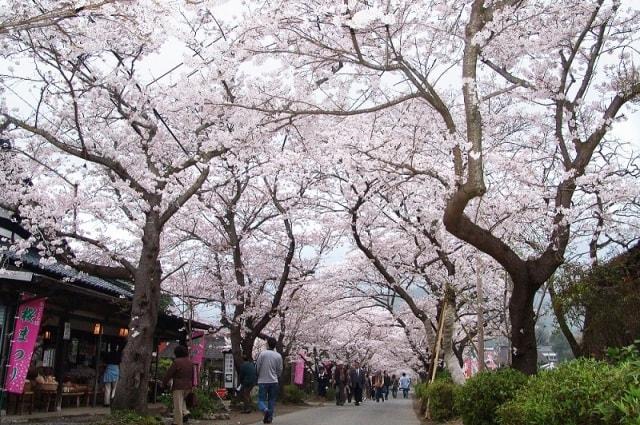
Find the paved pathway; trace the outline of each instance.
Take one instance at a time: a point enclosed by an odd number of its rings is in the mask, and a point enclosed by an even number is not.
[[[273,421],[273,425],[341,425],[356,424],[379,425],[401,424],[406,425],[420,425],[420,421],[416,418],[411,399],[397,398],[378,403],[368,400],[359,406],[347,403],[343,406],[329,405],[323,407],[313,408],[279,416],[276,404],[276,415]]]

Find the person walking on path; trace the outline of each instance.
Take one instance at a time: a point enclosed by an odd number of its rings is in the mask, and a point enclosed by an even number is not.
[[[365,388],[365,375],[364,370],[360,368],[359,362],[355,361],[352,368],[350,370],[349,374],[350,385],[354,395],[355,406],[359,406],[362,401],[363,395],[363,391]]]
[[[283,370],[283,363],[282,356],[275,350],[277,342],[273,337],[267,337],[267,343],[268,349],[260,353],[256,361],[256,366],[258,377],[258,385],[259,389],[258,396],[258,408],[264,413],[263,424],[272,423],[279,386],[278,382]]]
[[[410,378],[405,375],[407,374],[403,372],[401,377],[399,381],[399,386],[403,393],[403,398],[408,398],[408,395],[409,391],[411,382]]]
[[[104,386],[104,406],[109,408],[111,400],[114,398],[119,377],[119,370],[120,356],[118,352],[110,352],[105,356],[106,364],[102,379]]]
[[[318,379],[318,395],[321,397],[326,397],[327,388],[328,384],[328,377],[326,372],[326,368],[324,366],[320,366],[319,368]]]
[[[383,388],[384,400],[388,400],[389,393],[389,389],[391,384],[391,379],[386,370],[383,373]]]
[[[372,377],[370,373],[368,372],[367,371],[366,377],[366,381],[365,386],[366,390],[365,397],[370,400],[374,400],[375,396],[375,391],[373,385]]]
[[[335,386],[336,396],[336,405],[340,406],[344,405],[345,401],[345,394],[346,376],[344,366],[341,364],[337,364],[334,370],[333,381]]]
[[[251,391],[257,382],[257,374],[256,367],[252,360],[251,354],[245,354],[243,363],[240,368],[239,378],[241,386],[241,397],[243,401],[243,408],[242,413],[251,413],[253,409],[251,398]]]
[[[348,403],[351,403],[353,398],[353,392],[351,382],[351,370],[348,363],[345,366],[345,371],[344,375],[346,380],[345,388],[345,392],[346,398]]]
[[[372,385],[375,390],[375,398],[376,402],[380,402],[381,398],[384,403],[384,393],[383,395],[384,387],[384,379],[381,371],[377,371],[373,377],[372,384]]]
[[[187,408],[185,400],[186,396],[193,390],[193,363],[188,356],[189,352],[186,346],[181,345],[176,347],[174,351],[175,359],[166,373],[162,382],[165,388],[172,379],[173,417],[173,425],[183,425],[183,421],[188,420],[190,413]]]
[[[395,374],[394,373],[391,377],[391,387],[392,395],[394,399],[397,398],[398,391],[399,385],[399,381]]]

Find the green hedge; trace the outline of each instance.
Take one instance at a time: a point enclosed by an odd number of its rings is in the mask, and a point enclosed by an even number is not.
[[[598,409],[607,424],[628,425],[640,425],[640,341],[635,341],[634,345],[626,347],[610,349],[608,352],[608,358],[620,368],[625,378],[626,387],[623,393],[619,398],[608,401],[601,404]]]
[[[528,383],[519,390],[513,399],[498,408],[498,423],[502,425],[612,425],[617,422],[611,422],[605,418],[603,411],[613,401],[621,399],[628,384],[626,380],[629,370],[627,364],[618,367],[590,359],[580,359],[563,364],[556,369],[542,372],[529,379]]]
[[[224,411],[224,407],[222,403],[215,394],[212,393],[212,390],[206,391],[198,388],[194,389],[197,401],[196,406],[189,408],[192,418],[199,419],[211,413],[216,413]],[[172,393],[166,393],[158,396],[158,401],[166,406],[170,412],[173,408]]]
[[[198,419],[209,414],[224,411],[224,406],[217,396],[212,393],[212,390],[207,391],[197,388],[194,390],[197,401],[196,406],[189,409],[193,418]]]
[[[114,411],[113,413],[97,420],[95,425],[162,425],[162,420],[158,418],[150,416],[144,416],[131,411]]]
[[[417,384],[414,387],[415,394],[417,398],[421,400],[421,401],[426,400],[427,396],[427,389],[428,383],[424,382]],[[424,409],[423,412],[424,414]]]
[[[456,392],[455,409],[462,417],[464,425],[496,425],[496,411],[500,405],[512,399],[519,388],[526,384],[528,377],[522,373],[513,369],[506,368],[495,371],[488,371],[480,373],[472,377]]]
[[[298,386],[291,384],[287,384],[289,385],[284,385],[283,389],[283,393],[281,397],[282,402],[288,404],[303,404],[306,395]]]
[[[458,414],[455,408],[456,391],[459,391],[460,386],[455,384],[450,379],[438,379],[427,385],[424,396],[422,400],[423,409],[425,410],[428,402],[429,414],[432,419],[440,422],[455,418]]]

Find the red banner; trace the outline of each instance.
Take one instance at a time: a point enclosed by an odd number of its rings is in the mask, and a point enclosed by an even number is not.
[[[204,360],[205,344],[205,333],[202,331],[193,331],[189,348],[190,356],[194,366],[193,381],[193,385],[195,386],[199,385],[199,377],[202,365]]]
[[[194,364],[202,365],[204,359],[205,343],[205,336],[204,332],[200,331],[193,331],[192,334],[190,347],[189,348],[191,360],[192,360]]]
[[[19,306],[16,318],[10,354],[7,367],[7,373],[5,383],[5,391],[12,393],[23,394],[25,380],[30,364],[39,331],[44,309],[45,302],[45,298],[37,298],[23,303]]]
[[[302,359],[298,359],[294,364],[294,384],[298,385],[302,385],[304,382],[304,360]]]

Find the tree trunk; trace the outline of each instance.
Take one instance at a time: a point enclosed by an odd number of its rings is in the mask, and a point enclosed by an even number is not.
[[[230,328],[230,338],[232,355],[234,360],[234,368],[239,375],[241,365],[244,359],[243,360],[242,338],[241,333],[240,326],[234,323]]]
[[[445,364],[449,372],[454,383],[462,385],[466,380],[462,369],[453,349],[453,337],[456,319],[456,309],[455,298],[450,294],[446,295],[447,299],[443,313],[444,317],[443,322],[442,348]],[[446,292],[452,292],[448,288]]]
[[[230,333],[231,347],[236,373],[240,374],[240,368],[244,360],[244,355],[252,355],[253,350],[256,338],[253,333],[249,333],[243,337],[241,333],[241,329],[239,325],[233,325],[230,329]]]
[[[139,263],[134,276],[135,287],[129,326],[129,336],[123,351],[120,367],[120,378],[115,398],[112,404],[113,408],[119,410],[131,410],[141,413],[147,413],[147,396],[154,337],[159,309],[161,274],[161,266],[159,260],[161,228],[158,223],[158,214],[152,211],[147,217],[142,239],[143,243]]]
[[[536,286],[523,282],[514,282],[512,295],[509,304],[509,315],[511,323],[512,361],[512,367],[520,371],[529,375],[535,374],[537,370],[537,346],[535,334],[535,320],[533,308],[536,290]]]
[[[429,377],[432,375],[433,369],[438,367],[438,359],[435,358],[436,347],[437,341],[437,335],[433,328],[430,320],[427,317],[423,322],[423,328],[424,326],[427,342],[427,344],[433,349],[430,349],[429,364],[427,369],[427,373]]]
[[[553,283],[549,287],[549,291],[552,303],[552,307],[561,332],[564,335],[568,342],[575,358],[581,357],[583,353],[581,344],[577,341],[566,320],[561,300],[558,299]]]

